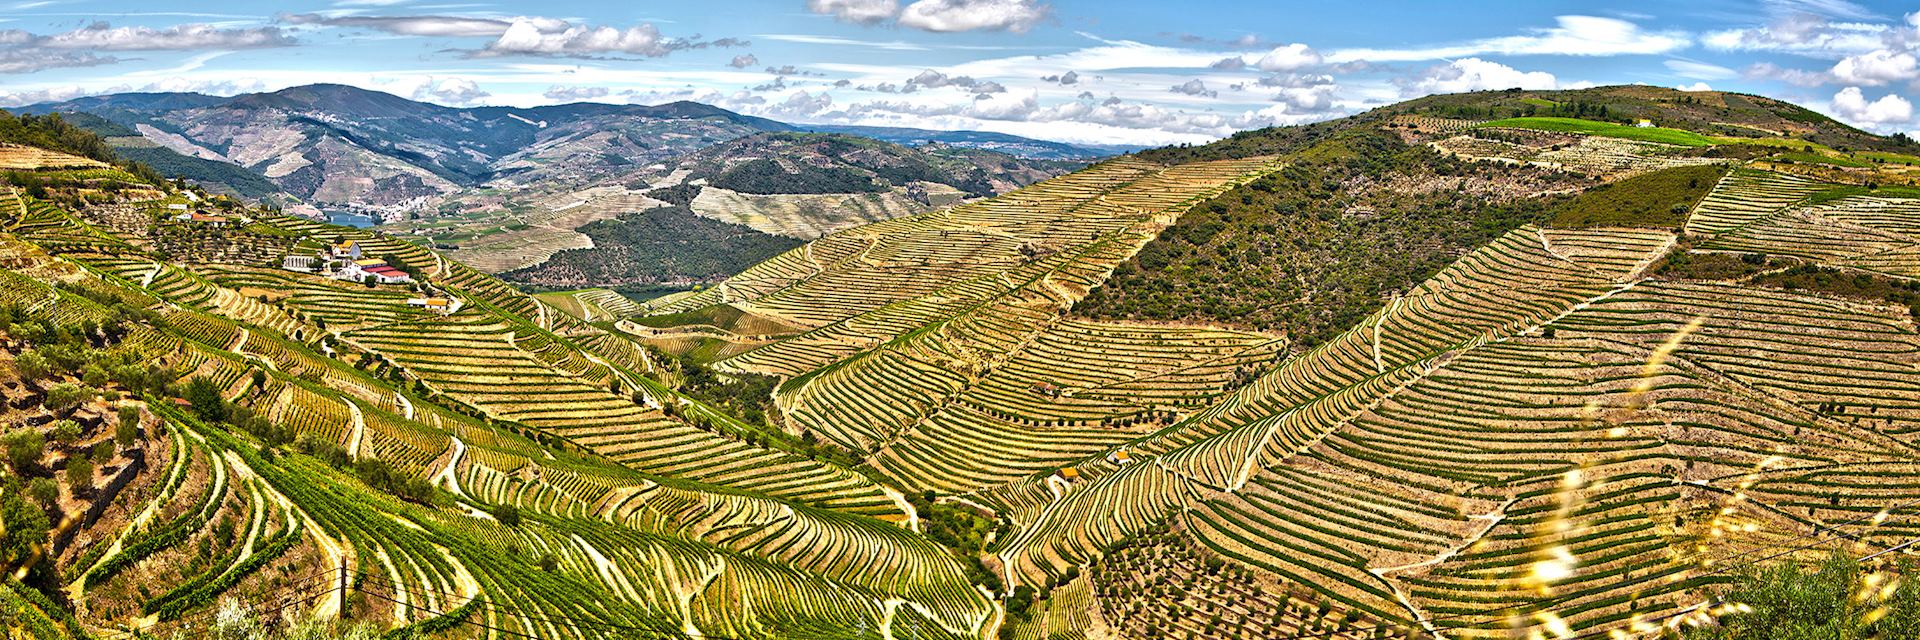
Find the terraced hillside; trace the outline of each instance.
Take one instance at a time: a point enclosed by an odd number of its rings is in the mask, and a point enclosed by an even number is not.
[[[621,329],[664,348],[694,344],[718,371],[778,376],[776,426],[840,448],[888,485],[1002,521],[984,559],[1000,571],[1014,637],[1161,637],[1170,628],[1198,637],[1636,637],[1721,610],[1714,596],[1758,559],[1822,553],[1842,539],[1862,555],[1904,544],[1917,523],[1908,497],[1874,484],[1916,469],[1907,399],[1919,340],[1910,313],[1906,191],[1831,183],[1774,171],[1767,155],[1742,160],[1713,138],[1699,148],[1610,137],[1608,128],[1402,116],[1362,120],[1330,133],[1295,136],[1286,154],[1158,167],[1134,158],[1109,162],[991,202],[834,233],[704,291],[657,301]],[[1076,313],[1125,276],[1199,297],[1238,289],[1193,277],[1199,266],[1258,261],[1236,224],[1301,247],[1311,227],[1288,216],[1333,216],[1383,238],[1421,228],[1421,215],[1352,197],[1374,183],[1407,188],[1409,175],[1481,197],[1455,206],[1482,221],[1427,276],[1338,301],[1295,301],[1326,333],[1300,335]],[[1116,205],[1147,214],[1145,195],[1184,202],[1076,241],[1059,226]],[[1733,277],[1695,277],[1661,265],[1751,255]],[[1156,246],[1220,247],[1196,261],[1144,265]],[[957,219],[1021,197],[1024,213],[964,227]],[[1781,259],[1832,284],[1783,292]],[[1337,257],[1299,266],[1349,273]],[[1235,138],[1222,154],[1261,145]],[[1238,309],[1201,317],[1245,318]]]
[[[203,626],[223,599],[368,622],[382,628],[487,627],[540,637],[604,637],[611,629],[653,634],[845,637],[849,628],[942,638],[979,636],[993,610],[953,556],[912,531],[912,508],[866,477],[775,447],[755,445],[753,431],[649,378],[651,356],[635,346],[429,251],[369,233],[265,216],[253,222],[328,247],[347,239],[422,276],[412,285],[359,285],[278,269],[162,260],[137,248],[145,238],[96,225],[91,211],[73,212],[9,192],[4,276],[9,352],[23,361],[60,353],[50,371],[34,370],[15,429],[97,410],[39,404],[53,381],[93,388],[109,435],[125,420],[122,463],[99,474],[120,498],[77,488],[44,554],[46,570],[11,588],[63,594],[34,624],[58,638],[144,628],[162,634]],[[77,344],[28,331],[36,322],[113,327]],[[461,310],[442,316],[406,302],[428,292],[464,301]],[[76,464],[63,448],[18,472]],[[82,370],[147,362],[99,380]],[[342,570],[352,577],[348,591],[328,590]]]
[[[1918,205],[1910,190],[1781,169],[1771,141],[1682,128],[1702,144],[1620,142],[1618,121],[1486,120],[1439,108],[1406,109],[1115,159],[999,196],[832,232],[710,286],[641,303],[599,287],[529,295],[439,252],[388,237],[148,187],[70,207],[104,185],[72,180],[0,192],[0,448],[7,454],[0,487],[0,607],[38,638],[192,635],[219,617],[360,622],[395,637],[1016,638],[1645,638],[1741,612],[1729,588],[1755,567],[1838,552],[1892,581],[1920,528],[1920,331]],[[1277,290],[1187,317],[1092,313],[1143,291],[1176,290],[1199,303],[1255,282]],[[332,277],[349,246],[407,278]],[[1367,246],[1401,251],[1384,271],[1357,263]],[[219,222],[167,213],[187,200]],[[185,238],[223,252],[169,251]]]

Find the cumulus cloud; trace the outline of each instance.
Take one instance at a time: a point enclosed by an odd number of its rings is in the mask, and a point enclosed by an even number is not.
[[[875,24],[893,19],[899,11],[898,0],[808,0],[807,7],[812,13],[832,15],[839,20],[859,24]]]
[[[1912,119],[1912,106],[1910,102],[1896,94],[1888,94],[1876,100],[1869,101],[1860,87],[1847,87],[1835,94],[1830,104],[1835,115],[1843,120],[1867,126],[1906,123]]]
[[[808,117],[818,114],[831,108],[834,102],[831,96],[824,92],[815,95],[803,90],[792,93],[783,101],[767,105],[766,114],[781,117]]]
[[[904,8],[897,20],[900,25],[935,32],[1000,31],[1024,33],[1046,19],[1050,13],[1050,7],[1030,0],[920,0]]]
[[[961,75],[952,75],[929,69],[922,72],[909,79],[896,90],[902,93],[912,93],[922,89],[952,87],[958,88],[978,94],[1000,93],[1005,91],[1005,87],[997,82]],[[895,86],[890,83],[883,83],[873,89],[885,92],[893,92]]]
[[[1065,86],[1070,86],[1079,83],[1079,74],[1075,71],[1070,70],[1062,74],[1045,76],[1041,79],[1047,82],[1059,84]]]
[[[1428,68],[1416,78],[1399,80],[1403,95],[1412,96],[1512,88],[1537,89],[1555,89],[1559,84],[1551,73],[1537,71],[1531,72],[1521,71],[1503,64],[1476,58],[1465,58]]]
[[[1238,70],[1246,68],[1247,64],[1243,58],[1236,56],[1229,56],[1216,61],[1210,64],[1208,68],[1219,70]]]
[[[1294,43],[1276,47],[1264,54],[1254,65],[1264,71],[1292,71],[1322,63],[1323,57],[1318,52],[1304,44]]]
[[[745,68],[758,65],[760,60],[753,54],[744,54],[733,57],[728,64],[734,68]]]
[[[1846,57],[1838,62],[1829,72],[1839,82],[1856,85],[1878,86],[1894,82],[1910,80],[1920,75],[1916,68],[1916,57],[1911,53],[1903,51],[1898,52],[1883,49]]]
[[[1532,30],[1524,34],[1475,40],[1453,45],[1405,49],[1347,49],[1334,52],[1326,57],[1333,62],[1369,61],[1374,62],[1400,62],[1462,58],[1484,55],[1563,55],[1586,56],[1651,55],[1671,52],[1690,46],[1693,42],[1687,34],[1670,31],[1650,32],[1629,21],[1616,18],[1574,15],[1556,16],[1557,26]]]
[[[452,106],[466,106],[474,104],[491,94],[483,90],[474,81],[463,78],[444,78],[438,79],[429,78],[411,93],[414,100],[429,101]]]
[[[1217,91],[1208,89],[1204,82],[1199,79],[1191,79],[1184,83],[1170,87],[1169,91],[1176,93],[1185,95],[1212,98],[1218,95]]]
[[[1685,92],[1695,92],[1712,91],[1711,86],[1704,82],[1696,82],[1689,85],[1675,86],[1677,90]]]
[[[566,102],[576,102],[600,99],[610,95],[610,90],[604,87],[595,86],[591,87],[559,85],[552,85],[542,95],[551,100]]]
[[[483,49],[486,53],[561,56],[580,56],[600,54],[626,54],[654,57],[664,56],[675,50],[674,41],[663,37],[657,27],[645,23],[625,29],[604,26],[574,25],[565,22],[525,18],[515,18],[505,31]]]
[[[290,24],[314,25],[351,28],[364,28],[399,35],[442,37],[497,37],[511,25],[510,21],[501,19],[434,15],[392,16],[331,16],[310,13],[306,14],[282,14],[279,19]]]

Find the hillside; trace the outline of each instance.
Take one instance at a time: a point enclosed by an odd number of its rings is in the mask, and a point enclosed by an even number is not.
[[[1556,204],[1533,194],[1568,192],[1649,169],[1723,163],[1733,156],[1769,164],[1800,156],[1802,167],[1829,159],[1844,162],[1844,149],[1920,150],[1912,144],[1867,134],[1792,105],[1757,96],[1631,86],[1567,91],[1506,91],[1426,97],[1330,123],[1246,132],[1210,146],[1143,151],[1140,157],[1170,162],[1277,152],[1295,160],[1279,180],[1243,187],[1197,209],[1115,271],[1113,278],[1075,308],[1088,318],[1210,322],[1290,335],[1301,349],[1319,344],[1478,246],[1525,223],[1558,226],[1643,226],[1621,218],[1636,207],[1660,209],[1676,227],[1682,216],[1719,174],[1693,171],[1688,197],[1667,197],[1657,186],[1633,181],[1576,203]],[[1882,181],[1913,180],[1884,171]],[[1660,126],[1634,127],[1642,118]],[[1499,162],[1460,162],[1483,157]]]
[[[1492,93],[1424,100],[1349,119],[1113,158],[996,196],[825,233],[708,286],[640,303],[599,287],[528,295],[430,246],[141,183],[112,187],[77,156],[35,147],[0,196],[0,442],[0,572],[0,605],[36,637],[168,636],[245,607],[316,621],[349,620],[391,637],[952,638],[1655,638],[1692,621],[1741,623],[1744,605],[1810,579],[1780,563],[1894,555],[1920,533],[1920,338],[1920,197],[1900,139],[1836,146],[1788,136],[1751,138],[1575,117],[1458,112],[1509,97]],[[587,224],[617,251],[561,252],[532,273],[703,270],[663,235],[705,234],[709,260],[745,260],[732,239],[790,242],[695,215],[710,186],[652,186],[641,212]],[[1817,598],[1911,603],[1907,564],[1859,564],[1884,590],[1825,584]],[[850,148],[819,165],[872,181],[890,167]],[[1157,309],[1093,316],[1147,299],[1189,305],[1180,317]],[[1912,612],[1885,610],[1881,629],[1912,623]]]
[[[1040,140],[993,132],[967,131],[941,131],[896,127],[808,124],[794,126],[805,131],[848,134],[908,146],[917,147],[935,144],[996,152],[1023,159],[1042,160],[1092,160],[1142,150],[1139,146],[1082,144]]]
[[[661,207],[587,224],[578,230],[592,240],[592,248],[562,250],[538,265],[499,274],[507,281],[549,288],[622,287],[637,285],[668,285],[679,286],[715,282],[799,245],[799,241],[697,216],[693,211],[684,207]]]

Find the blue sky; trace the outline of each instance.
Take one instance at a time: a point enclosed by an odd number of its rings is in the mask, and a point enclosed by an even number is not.
[[[168,0],[0,0],[0,107],[119,91],[193,91],[224,95],[320,82],[346,83],[442,104],[530,106],[582,100],[649,104],[685,98],[791,122],[988,130],[1069,141],[1152,144],[1205,141],[1241,129],[1328,119],[1430,93],[1513,87],[1560,88],[1626,83],[1751,92],[1786,98],[1876,132],[1920,131],[1910,96],[1920,93],[1920,6],[1828,0],[1649,2],[1345,2],[1096,0],[724,0],[649,2],[430,0],[329,0],[269,3]]]

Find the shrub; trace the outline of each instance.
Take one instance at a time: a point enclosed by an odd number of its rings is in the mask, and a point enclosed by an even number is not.
[[[1911,576],[1913,567],[1908,564],[1895,571],[1899,586],[1886,593],[1867,588],[1861,565],[1849,556],[1836,552],[1814,568],[1791,562],[1748,572],[1724,598],[1752,609],[1722,616],[1717,626],[1693,628],[1687,635],[1688,640],[1761,640],[1811,638],[1827,640],[1850,640],[1870,638],[1920,638],[1920,588],[1910,581],[1898,580],[1898,575]]]

